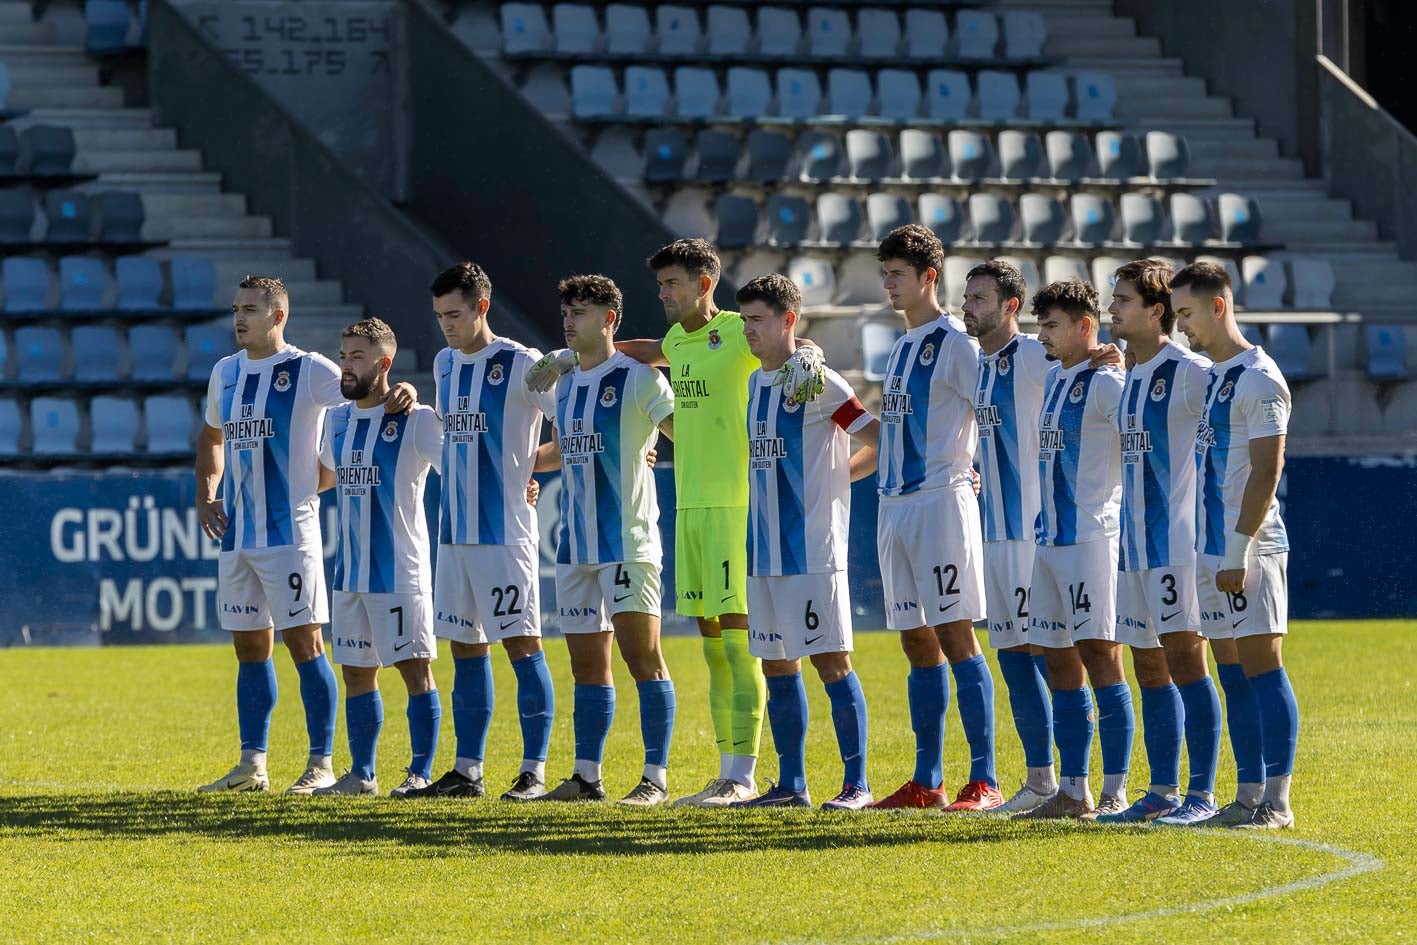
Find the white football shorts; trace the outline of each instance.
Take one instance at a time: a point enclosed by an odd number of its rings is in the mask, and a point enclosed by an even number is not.
[[[791,660],[830,652],[852,652],[853,643],[849,588],[846,570],[832,572],[748,578],[749,649],[752,656],[769,660]]]
[[[562,633],[592,633],[612,630],[610,617],[623,612],[661,615],[662,588],[659,563],[645,562],[621,562],[591,565],[558,564],[556,574],[557,601]]]
[[[877,540],[888,628],[895,630],[908,630],[966,620],[973,622],[984,618],[983,545],[978,500],[968,483],[943,489],[924,491],[902,496],[882,496],[879,503]]]
[[[436,659],[436,641],[433,630],[431,602],[427,593],[375,593],[336,591],[332,592],[332,654],[335,664],[362,667],[390,666],[411,659]]]
[[[1116,637],[1116,593],[1118,549],[1116,536],[1073,545],[1037,547],[1030,596],[1030,642],[1044,647],[1065,648],[1085,639],[1114,641]]]
[[[435,633],[437,637],[465,644],[488,644],[512,637],[541,635],[541,618],[539,602],[538,547],[532,544],[484,545],[443,545],[439,546],[435,565],[433,603]]]
[[[322,551],[318,540],[312,543],[220,552],[219,560],[218,608],[221,628],[230,631],[252,631],[270,628],[281,630],[329,623],[328,600]]]
[[[1033,578],[1034,561],[1037,545],[1031,540],[1008,540],[984,543],[984,577],[990,646],[997,650],[1029,644],[1029,596]]]
[[[1176,632],[1199,632],[1201,628],[1195,566],[1190,565],[1119,572],[1117,591],[1117,642],[1138,648],[1154,648],[1162,646],[1160,636]]]
[[[1235,639],[1248,636],[1287,633],[1288,603],[1287,570],[1288,552],[1261,555],[1251,554],[1248,558],[1243,592],[1238,594],[1221,593],[1215,586],[1215,574],[1222,560],[1220,556],[1202,554],[1198,556],[1198,587],[1203,635],[1211,639]]]

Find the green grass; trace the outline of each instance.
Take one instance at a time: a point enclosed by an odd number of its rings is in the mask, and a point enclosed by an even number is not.
[[[190,788],[224,773],[234,755],[233,661],[224,647],[0,651],[0,942],[300,942],[857,943],[884,941],[1145,942],[1403,941],[1417,938],[1417,922],[1408,906],[1417,890],[1412,806],[1417,730],[1417,634],[1400,623],[1297,624],[1285,647],[1303,715],[1294,801],[1300,825],[1277,843],[1243,833],[1032,824],[924,814],[852,816],[504,805],[496,801],[397,803],[384,799],[290,799],[280,796],[197,797]],[[914,753],[904,696],[905,664],[892,634],[858,634],[857,662],[871,711],[870,776],[879,794],[909,777]],[[697,640],[669,639],[666,654],[680,694],[670,790],[687,794],[717,772]],[[300,772],[305,739],[295,674],[283,656],[270,756],[273,784],[281,788]],[[641,759],[634,688],[621,672],[619,714],[606,752],[607,789],[623,793],[637,781]],[[498,710],[488,751],[488,785],[510,783],[520,754],[511,670],[497,655]],[[813,716],[808,763],[814,797],[825,800],[839,787],[840,771],[822,687],[809,680]],[[401,684],[386,672],[387,720],[380,751],[385,790],[397,782],[408,751]],[[549,774],[563,777],[571,762],[570,683],[564,647],[553,638],[548,647],[560,699]],[[998,684],[1000,776],[1007,794],[1022,778],[1022,760]],[[947,739],[947,784],[958,787],[968,763],[953,707]],[[1352,866],[1323,845],[1378,859],[1381,867],[1319,886],[1303,883]],[[451,762],[450,660],[436,663],[446,708],[438,771]],[[1222,753],[1221,795],[1234,790],[1227,751]],[[1133,781],[1146,778],[1139,737]],[[776,773],[769,749],[762,774]]]

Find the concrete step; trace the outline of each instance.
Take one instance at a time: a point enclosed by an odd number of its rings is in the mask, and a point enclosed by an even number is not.
[[[1277,160],[1281,158],[1276,140],[1271,138],[1249,137],[1241,135],[1213,136],[1186,135],[1188,145],[1193,163],[1220,158],[1245,157],[1243,158]]]
[[[1328,198],[1307,193],[1288,194],[1280,193],[1256,194],[1265,226],[1282,221],[1286,223],[1307,221],[1322,222],[1343,222],[1352,221],[1354,216],[1351,202],[1342,199]]]
[[[1184,76],[1184,69],[1180,59],[1148,55],[1136,57],[1110,56],[1104,53],[1098,54],[1068,55],[1066,65],[1068,69],[1104,72],[1116,77],[1126,76],[1131,77]]]
[[[196,239],[241,239],[270,237],[274,231],[269,217],[232,215],[204,216],[174,215],[147,219],[142,230],[148,239],[166,241]]]
[[[1119,121],[1136,130],[1150,130],[1162,125],[1172,119],[1204,119],[1227,118],[1233,116],[1233,104],[1229,99],[1184,97],[1178,98],[1139,98],[1132,96],[1119,96],[1116,114]]]
[[[1142,58],[1163,55],[1160,41],[1154,37],[1118,36],[1097,36],[1084,34],[1061,36],[1055,36],[1050,33],[1045,44],[1045,55],[1053,57],[1063,57],[1068,59],[1071,66],[1073,57],[1107,57],[1111,52],[1120,57]]]
[[[10,24],[0,24],[0,45],[24,45],[28,44],[45,45],[52,43],[53,39],[53,32],[47,24]]]
[[[221,191],[221,175],[215,172],[109,172],[102,175],[98,182],[104,186],[134,190],[144,194],[166,193],[171,194],[216,193]]]
[[[1093,17],[1110,15],[1113,10],[1112,0],[994,0],[993,7],[1027,9],[1043,12],[1049,16],[1066,15],[1088,16]]]
[[[1303,164],[1298,159],[1267,157],[1254,158],[1244,157],[1218,157],[1206,160],[1192,160],[1192,173],[1218,179],[1224,187],[1230,179],[1267,178],[1271,180],[1301,180],[1305,177]]]
[[[284,259],[293,255],[293,248],[290,239],[281,237],[265,238],[185,238],[173,241],[170,248],[175,252],[203,254],[215,258],[221,257],[250,260],[254,264],[257,260]]]
[[[1326,243],[1348,241],[1358,242],[1378,239],[1377,224],[1367,220],[1309,220],[1297,218],[1272,220],[1264,216],[1261,228],[1264,240],[1284,242],[1291,251],[1308,242]]]
[[[77,154],[74,164],[75,171],[86,173],[99,173],[199,172],[203,169],[201,152],[194,150],[172,150],[151,150],[81,151]]]
[[[7,106],[13,109],[62,108],[122,108],[124,100],[122,88],[97,86],[88,87],[48,88],[41,86],[15,86],[11,91]]]
[[[11,69],[26,62],[79,65],[91,62],[82,49],[71,46],[46,43],[33,42],[10,44],[0,43],[0,59]]]
[[[1320,238],[1307,239],[1295,239],[1287,242],[1286,249],[1288,253],[1298,255],[1323,256],[1329,260],[1336,273],[1343,267],[1360,262],[1372,262],[1397,257],[1397,246],[1390,241],[1371,239],[1367,241],[1326,241]]]
[[[237,193],[215,192],[211,193],[153,193],[143,195],[143,204],[148,218],[190,217],[200,216],[211,217],[233,216],[242,218],[247,212],[245,195]]]
[[[1127,121],[1128,129],[1137,132],[1156,130],[1185,135],[1193,144],[1197,141],[1214,138],[1226,140],[1232,137],[1241,138],[1255,137],[1257,133],[1253,118],[1239,116],[1213,117],[1200,116],[1193,117],[1173,116],[1154,116],[1145,123],[1138,121]]]
[[[1061,15],[1056,10],[1045,10],[1046,35],[1049,41],[1058,38],[1083,36],[1103,38],[1123,39],[1137,36],[1135,22],[1129,18],[1105,14],[1101,15],[1073,12]]]
[[[316,267],[314,261],[307,258],[286,257],[281,259],[264,260],[260,259],[241,259],[221,258],[214,261],[219,285],[234,287],[257,267],[263,268],[269,263],[270,269],[290,285],[300,283],[309,283],[317,281]]]
[[[32,110],[25,117],[25,122],[57,124],[75,129],[118,128],[143,128],[152,127],[152,115],[150,109],[138,108],[125,108],[118,106],[82,107],[43,107]]]
[[[81,127],[73,129],[76,146],[79,152],[93,152],[174,150],[177,146],[177,135],[175,129],[146,127]]]
[[[1417,289],[1417,284],[1406,282],[1388,283],[1379,281],[1361,284],[1341,283],[1335,285],[1335,303],[1350,307],[1362,308],[1366,304],[1377,306],[1408,305],[1411,312],[1411,302]]]
[[[62,60],[58,63],[32,58],[24,58],[13,61],[4,60],[11,79],[12,89],[36,86],[74,88],[98,86],[98,71],[95,65],[83,61],[73,62]]]

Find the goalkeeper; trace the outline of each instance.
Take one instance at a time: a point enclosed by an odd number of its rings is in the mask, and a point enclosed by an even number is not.
[[[664,247],[646,261],[657,278],[660,299],[671,326],[662,340],[629,340],[616,343],[618,350],[643,363],[669,367],[675,396],[676,550],[675,579],[679,613],[697,618],[709,672],[710,709],[720,754],[720,773],[702,790],[675,803],[697,806],[722,806],[757,796],[755,772],[766,694],[760,663],[749,654],[746,585],[748,481],[747,417],[748,379],[760,362],[748,350],[739,313],[718,310],[712,298],[722,271],[718,252],[704,239],[684,239]],[[798,401],[811,401],[823,390],[825,373],[821,350],[800,338],[797,350],[778,378]],[[564,350],[550,353],[528,372],[528,385],[545,390],[574,365],[574,355]]]

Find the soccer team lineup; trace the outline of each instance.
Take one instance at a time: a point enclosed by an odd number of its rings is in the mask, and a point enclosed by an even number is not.
[[[369,317],[343,329],[336,362],[284,342],[290,303],[281,280],[257,275],[243,280],[231,308],[237,349],[213,368],[196,455],[198,521],[219,545],[218,612],[235,648],[237,764],[198,792],[261,792],[298,759],[267,755],[277,694],[277,638],[295,665],[310,754],[288,795],[378,795],[389,770],[401,770],[395,799],[491,798],[539,805],[614,800],[627,807],[811,808],[844,812],[920,809],[1037,821],[1276,830],[1294,826],[1290,795],[1300,715],[1284,661],[1289,544],[1277,499],[1292,399],[1276,362],[1242,336],[1224,268],[1140,258],[1117,269],[1108,311],[1085,281],[1026,286],[1017,268],[996,259],[968,272],[960,320],[938,302],[945,248],[928,228],[908,224],[888,234],[877,250],[884,293],[905,324],[886,365],[879,410],[873,414],[800,329],[801,293],[785,275],[765,273],[737,289],[735,312],[713,302],[723,265],[710,242],[678,239],[646,259],[669,325],[663,339],[618,339],[622,290],[605,275],[571,275],[558,282],[565,347],[547,354],[493,331],[491,275],[469,261],[447,268],[430,283],[432,313],[447,343],[434,362],[435,403],[388,379],[398,344],[389,324]],[[852,482],[870,478],[879,495],[876,535],[887,627],[900,638],[899,687],[863,686],[856,672],[847,555]],[[916,752],[911,777],[898,786],[868,779],[868,704],[905,705]],[[680,701],[661,644],[661,612],[672,608],[698,623],[708,698]],[[601,770],[617,710],[616,671],[634,679],[644,767]],[[675,723],[711,722],[719,773],[701,787],[673,780]],[[675,601],[665,601],[654,468],[660,436],[673,441]],[[536,473],[561,472],[554,601],[541,600]],[[406,687],[409,757],[376,757],[385,715],[379,672],[393,667]],[[493,727],[520,729],[521,763],[510,786],[488,784],[483,769]],[[452,768],[434,771],[439,742],[449,734],[432,668],[443,639],[452,658]],[[336,495],[336,560],[326,588],[318,494]],[[1027,769],[1021,786],[1000,784],[995,745],[1016,740]],[[807,768],[809,728],[831,732],[840,766]],[[515,712],[494,713],[497,649],[515,674]],[[549,758],[554,719],[570,710],[575,756]],[[958,716],[947,737],[968,743],[968,771],[946,765],[946,719],[952,694]],[[1234,760],[1235,797],[1216,795],[1223,737]],[[542,612],[556,613],[566,649],[543,647]],[[431,536],[423,496],[430,469],[442,485]],[[809,687],[823,686],[830,716],[809,721]],[[993,648],[1009,713],[995,717],[996,680],[984,651]],[[555,692],[552,663],[568,658],[573,691]],[[759,764],[766,721],[777,763]],[[1147,771],[1130,770],[1138,737]],[[1123,347],[1098,342],[1104,325]],[[335,745],[341,713],[348,744]]]

